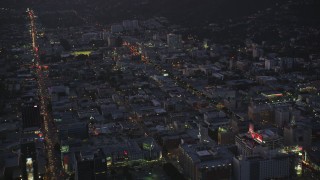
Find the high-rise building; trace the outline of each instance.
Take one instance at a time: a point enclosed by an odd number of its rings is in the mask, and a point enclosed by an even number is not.
[[[293,124],[290,124],[285,127],[284,128],[284,144],[288,146],[294,146],[299,145],[297,146],[307,147],[311,145],[312,132],[311,128],[305,125],[301,124],[297,124],[291,123]]]
[[[248,128],[250,123],[252,122],[248,120],[245,120],[236,118],[232,118],[231,123],[232,130],[235,134],[240,133],[244,133],[248,132]]]
[[[107,166],[106,157],[103,152],[102,150],[98,149],[99,150],[95,153],[91,152],[83,152],[75,153],[75,161],[76,159],[75,168],[75,179],[78,180],[103,180],[107,178]]]
[[[37,156],[36,147],[34,142],[29,142],[21,144],[21,157],[20,155],[21,164],[22,178],[25,179],[31,179],[36,180],[39,178],[38,171],[38,167]]]
[[[219,127],[218,132],[218,144],[225,145],[230,144],[234,144],[234,140],[235,136],[232,130],[228,128],[224,127]]]
[[[42,119],[40,113],[40,107],[38,105],[30,104],[26,104],[22,106],[22,125],[24,129],[27,128],[40,127]]]
[[[249,156],[261,153],[263,152],[266,153],[271,150],[275,150],[281,148],[283,145],[283,138],[280,136],[274,131],[270,129],[261,130],[257,131],[254,131],[253,125],[250,125],[249,132],[241,134],[236,135],[235,139],[235,143],[237,147],[240,154],[240,155],[245,156]]]
[[[274,113],[272,105],[271,105],[267,103],[251,102],[248,108],[248,115],[251,120],[258,122],[272,122],[273,120],[273,113]]]
[[[276,109],[275,112],[275,123],[280,127],[284,126],[286,124],[290,121],[290,112],[286,109],[282,108],[280,109]]]
[[[292,119],[296,119],[300,117],[300,111],[296,109],[291,108],[293,107],[283,106],[285,107],[280,107],[275,109],[275,124],[279,127],[284,127],[284,126],[289,124],[289,123]]]
[[[75,178],[77,180],[86,180],[90,179],[91,180],[94,178],[93,165],[93,161],[91,160],[78,160],[76,165]]]
[[[234,157],[233,162],[233,173],[234,179],[239,180],[254,180],[277,179],[292,179],[294,172],[294,156],[289,154],[276,154],[278,155],[266,157],[259,155],[244,157]]]
[[[107,176],[107,166],[106,157],[104,153],[100,148],[94,155],[93,163],[93,167],[94,175],[95,180],[105,180]]]

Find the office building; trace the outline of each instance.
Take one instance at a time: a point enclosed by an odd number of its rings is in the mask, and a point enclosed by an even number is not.
[[[93,180],[94,178],[93,164],[93,160],[91,159],[85,159],[83,158],[81,153],[77,153],[79,154],[75,154],[76,158],[75,169],[75,180],[89,180],[87,179]]]
[[[307,147],[311,145],[312,131],[310,127],[303,124],[292,123],[284,127],[284,144],[287,146],[294,146],[299,145],[297,146]]]
[[[75,123],[62,125],[57,129],[59,129],[59,133],[60,139],[75,138],[85,139],[88,138],[88,124],[83,122],[79,122]]]
[[[235,139],[235,143],[237,147],[240,154],[241,155],[246,156],[250,156],[256,154],[258,154],[264,152],[268,153],[269,150],[275,150],[282,147],[283,145],[283,138],[274,131],[276,130],[267,129],[256,131],[254,131],[253,125],[250,125],[249,130],[249,132],[241,134],[236,135]]]
[[[234,144],[234,140],[235,136],[231,129],[224,127],[219,127],[218,132],[218,144],[222,145],[233,144]]]
[[[107,164],[106,157],[101,149],[99,149],[95,152],[86,152],[84,151],[75,153],[75,162],[76,160],[75,167],[75,179],[78,180],[89,180],[87,179],[94,180],[103,180],[107,178]]]
[[[300,117],[300,111],[291,107],[285,106],[284,107],[280,107],[275,109],[275,124],[279,127],[284,127],[284,126],[289,124],[289,121],[290,123],[292,119],[296,119]]]
[[[250,119],[254,121],[259,122],[267,123],[267,122],[271,123],[273,120],[273,109],[272,105],[268,104],[269,103],[251,102],[248,108],[248,115]]]
[[[40,110],[40,106],[32,104],[26,104],[22,106],[22,123],[23,129],[30,128],[38,127],[38,129],[41,125],[42,117],[41,119]]]
[[[39,178],[38,171],[38,165],[37,156],[36,147],[34,142],[29,142],[21,144],[21,154],[20,158],[21,164],[22,178],[25,179],[31,179],[36,180]]]
[[[200,179],[204,180],[217,179],[230,179],[232,174],[231,172],[232,170],[232,154],[225,147],[213,148],[209,145],[203,144],[196,144],[192,145],[184,144],[179,147],[179,163],[183,170],[183,174],[187,176],[189,179],[196,180]]]
[[[276,154],[278,155],[266,157],[259,155],[244,157],[233,157],[233,175],[234,179],[239,180],[254,180],[277,179],[292,179],[294,172],[294,156],[289,154]]]

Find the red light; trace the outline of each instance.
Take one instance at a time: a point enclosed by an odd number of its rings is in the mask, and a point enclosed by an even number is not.
[[[252,133],[254,132],[254,125],[250,123],[249,126],[249,132]]]
[[[252,132],[251,135],[252,138],[257,140],[261,142],[263,141],[263,136],[262,135],[258,133]]]
[[[259,141],[262,142],[263,140],[263,139],[262,135],[258,134],[259,135],[255,138]]]
[[[123,151],[124,155],[126,155],[127,157],[128,153],[127,150],[125,150]]]
[[[64,155],[63,162],[64,160],[64,165],[70,164],[69,163],[69,157],[66,155]]]

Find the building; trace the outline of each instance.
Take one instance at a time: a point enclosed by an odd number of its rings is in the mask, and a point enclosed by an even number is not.
[[[88,124],[84,122],[76,122],[78,123],[66,124],[62,125],[57,129],[59,129],[59,133],[60,139],[66,139],[70,137],[71,138],[77,138],[84,139],[88,138]]]
[[[167,43],[168,47],[174,49],[178,49],[182,47],[182,40],[181,35],[173,34],[171,33],[167,35]]]
[[[292,58],[279,58],[279,65],[281,69],[282,70],[284,71],[289,70],[293,68],[295,63],[294,61],[296,61]]]
[[[98,149],[96,153],[94,154],[93,163],[93,167],[94,179],[97,180],[103,180],[107,178],[107,166],[106,157],[104,153],[101,149]]]
[[[208,111],[207,111],[203,113],[203,117],[204,121],[210,121],[208,120],[218,118],[222,118],[226,117],[226,115],[223,111],[215,110],[210,110]]]
[[[142,139],[131,140],[124,143],[121,143],[105,146],[102,149],[107,158],[108,159],[109,159],[111,164],[115,164],[125,162],[129,162],[139,160],[157,160],[161,158],[162,157],[162,153],[161,148],[157,144],[153,138],[140,138]]]
[[[137,30],[139,27],[139,25],[138,20],[124,20],[122,23],[123,29],[127,31]]]
[[[38,105],[30,104],[26,104],[22,106],[22,123],[23,129],[30,128],[36,128],[34,127],[40,128],[42,120],[40,113],[40,107]]]
[[[86,43],[89,43],[91,41],[96,40],[101,38],[99,37],[100,35],[99,33],[91,32],[87,33],[82,34],[82,41]]]
[[[21,155],[20,157],[21,165],[22,179],[32,179],[36,180],[39,179],[38,170],[38,165],[36,147],[34,142],[29,142],[21,144]]]
[[[256,76],[256,80],[258,83],[263,85],[275,83],[277,82],[277,78],[272,76]],[[280,96],[281,93],[272,91],[271,92],[267,92],[265,95],[263,94],[265,96],[270,95],[271,97],[276,96],[274,97]]]
[[[239,119],[237,118],[232,118],[231,123],[232,130],[235,134],[240,133],[244,133],[248,131],[249,124],[252,122],[248,120]]]
[[[291,179],[294,173],[294,159],[293,155],[287,154],[278,154],[272,157],[266,157],[259,155],[252,156],[246,157],[233,157],[233,173],[234,179],[239,180],[254,180],[277,179]]]
[[[237,69],[243,72],[247,71],[249,66],[249,62],[244,60],[239,60],[237,61],[236,62],[236,69]]]
[[[114,25],[112,25],[111,28],[111,33],[120,33],[124,30],[122,25],[118,24]]]
[[[75,180],[83,180],[94,179],[93,162],[93,154],[92,157],[88,157],[88,154],[82,153],[80,153],[80,152],[75,154],[76,158],[75,169]]]
[[[235,143],[238,149],[240,155],[246,156],[250,156],[256,154],[262,153],[267,153],[271,150],[275,150],[281,148],[283,145],[283,138],[274,131],[270,129],[260,130],[255,132],[253,126],[254,125],[250,125],[249,130],[249,132],[241,134],[236,135],[235,139]]]
[[[265,68],[266,70],[270,70],[273,69],[276,64],[276,61],[273,59],[265,59]]]
[[[216,148],[212,148],[211,146],[204,144],[196,144],[192,145],[184,144],[179,147],[179,163],[183,170],[183,174],[187,176],[189,179],[196,180],[200,179],[204,180],[215,179],[230,179],[232,174],[232,155],[227,148],[223,147]]]
[[[274,113],[272,105],[271,105],[267,103],[251,102],[248,108],[248,115],[251,120],[256,121],[260,123],[272,122],[273,120],[273,113]]]
[[[278,108],[280,109],[276,109],[275,112],[275,122],[278,127],[282,127],[286,124],[290,122],[290,114],[289,110],[282,108]]]
[[[280,107],[275,109],[275,124],[279,127],[284,127],[284,126],[289,124],[293,118],[296,119],[300,116],[300,111],[287,106],[283,107]]]
[[[101,144],[93,146],[82,146],[84,143],[80,140],[74,140],[70,139],[61,143],[61,158],[63,162],[63,167],[65,172],[70,173],[75,172],[76,178],[81,179],[83,176],[83,179],[106,179],[105,176],[107,172],[109,166],[127,166],[131,165],[136,162],[140,162],[155,161],[160,160],[162,156],[162,152],[160,146],[156,143],[154,139],[147,137],[148,138],[141,138],[133,140],[128,140],[125,142],[117,142],[116,138],[112,140],[114,143],[105,144]]]
[[[108,47],[119,47],[121,46],[123,41],[121,37],[119,36],[109,35],[107,38]]]
[[[107,178],[107,166],[106,157],[103,152],[102,150],[98,149],[97,152],[83,152],[75,153],[75,161],[76,159],[75,168],[75,179],[78,180],[88,180],[86,179],[95,180],[103,180]]]
[[[262,52],[258,45],[258,44],[253,43],[252,46],[252,54],[253,58],[257,58],[261,56],[259,55],[263,54],[260,52]]]
[[[311,128],[305,125],[301,124],[296,124],[296,123],[294,124],[290,124],[284,127],[284,144],[287,146],[294,146],[299,145],[297,146],[307,147],[311,145],[312,132]]]
[[[218,132],[218,144],[222,145],[233,144],[234,144],[234,140],[235,136],[231,129],[224,127],[219,127]]]

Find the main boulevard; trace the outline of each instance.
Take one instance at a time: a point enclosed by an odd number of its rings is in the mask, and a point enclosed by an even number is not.
[[[53,120],[51,115],[48,109],[48,105],[50,100],[48,93],[48,89],[45,84],[45,77],[42,70],[41,65],[41,61],[39,55],[39,47],[37,43],[37,39],[36,18],[35,14],[32,10],[28,10],[28,14],[30,21],[31,35],[32,41],[32,45],[34,56],[34,62],[36,66],[36,71],[38,87],[38,91],[40,99],[41,107],[41,113],[43,117],[43,123],[45,137],[45,141],[47,157],[48,163],[46,169],[46,179],[54,180],[63,179],[61,175],[61,163],[59,163],[59,158],[55,152],[54,147],[58,140],[56,132],[57,132],[53,126]]]

